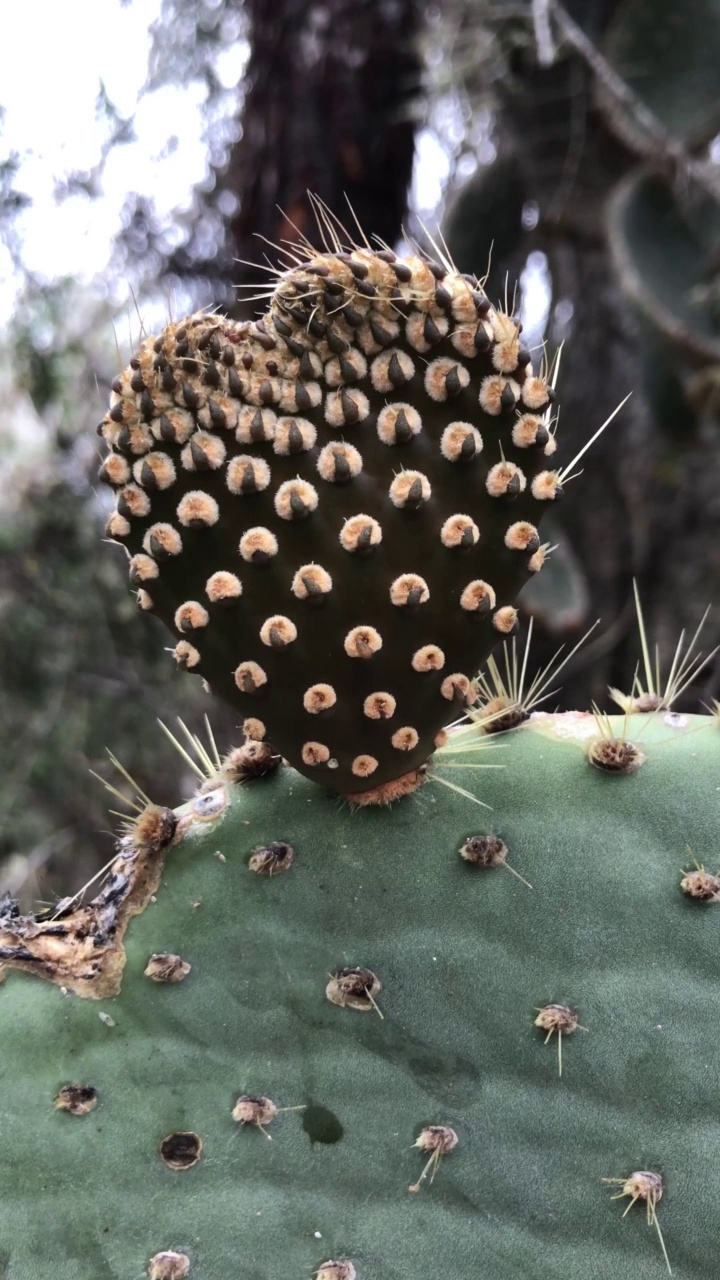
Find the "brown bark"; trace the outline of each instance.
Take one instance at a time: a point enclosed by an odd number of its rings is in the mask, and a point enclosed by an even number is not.
[[[420,16],[420,0],[330,0],[318,5],[302,0],[247,0],[252,48],[243,113],[243,135],[234,150],[224,183],[240,197],[240,209],[229,226],[236,258],[258,263],[268,251],[275,262],[279,260],[256,235],[260,233],[275,243],[304,235],[314,244],[321,244],[308,192],[318,196],[354,235],[358,234],[348,202],[365,232],[392,243],[401,233],[412,166],[415,122],[412,114],[420,85],[420,62],[416,46]],[[264,282],[263,273],[239,264],[233,274],[234,283]]]

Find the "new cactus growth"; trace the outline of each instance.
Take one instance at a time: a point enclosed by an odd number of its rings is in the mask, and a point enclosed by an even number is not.
[[[9,898],[0,902],[1,1136],[8,1177],[0,1201],[0,1270],[4,1280],[292,1280],[518,1280],[655,1280],[671,1267],[678,1280],[707,1280],[714,1274],[720,1173],[716,996],[718,716],[678,716],[656,670],[621,700],[626,714],[538,712],[563,662],[527,680],[528,650],[519,665],[514,636],[478,677],[494,641],[516,628],[515,595],[543,558],[535,521],[569,473],[548,471],[550,390],[521,349],[517,324],[449,266],[335,245],[280,276],[266,320],[246,327],[199,315],[145,342],[115,391],[102,431],[111,447],[102,470],[119,494],[108,532],[126,546],[139,601],[177,631],[176,658],[240,710],[246,740],[224,757],[188,732],[178,747],[199,776],[199,791],[177,810],[150,801],[119,764],[132,809],[100,889],[27,916]],[[645,1209],[663,1248],[636,1211],[624,1220],[603,1182]]]
[[[178,665],[205,678],[212,692],[238,706],[250,737],[267,736],[295,767],[328,787],[367,800],[391,799],[418,784],[438,734],[472,697],[471,678],[500,636],[515,630],[517,593],[545,558],[536,524],[543,510],[562,494],[562,475],[547,466],[556,445],[548,414],[554,390],[533,368],[516,320],[493,307],[478,281],[442,263],[336,244],[320,256],[309,251],[278,279],[266,317],[254,324],[239,324],[199,313],[142,343],[129,368],[114,382],[111,408],[100,429],[110,449],[101,474],[118,492],[107,534],[125,545],[141,608],[154,610],[177,636]]]

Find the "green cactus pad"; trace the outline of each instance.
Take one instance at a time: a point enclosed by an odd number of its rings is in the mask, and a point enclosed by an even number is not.
[[[143,1280],[155,1255],[185,1255],[193,1280],[325,1280],[519,1280],[660,1280],[667,1272],[658,1237],[640,1202],[628,1215],[605,1179],[656,1174],[663,1194],[655,1207],[676,1280],[708,1280],[716,1271],[720,1161],[717,955],[720,905],[680,887],[694,860],[717,873],[720,735],[717,719],[660,714],[627,721],[647,761],[626,777],[591,768],[586,753],[595,725],[587,715],[541,716],[492,741],[487,756],[440,750],[435,775],[471,787],[491,811],[434,781],[392,809],[350,809],[287,767],[246,786],[212,786],[179,812],[174,838],[164,810],[140,827],[142,848],[126,841],[97,907],[33,925],[6,905],[0,917],[0,959],[45,973],[52,954],[55,983],[10,970],[0,988],[2,1143],[0,1267],[4,1280]],[[65,927],[92,953],[96,927],[120,992],[115,998],[83,999],[60,987],[68,960]],[[471,861],[459,855],[471,837],[490,833],[505,841],[506,855]],[[563,1006],[562,1066],[549,1018]],[[503,764],[489,771],[449,770],[451,762]],[[125,916],[148,899],[123,938]],[[102,983],[85,973],[85,995]]]
[[[118,492],[107,534],[127,547],[140,607],[153,610],[180,638],[174,653],[181,667],[204,677],[211,691],[235,706],[302,772],[337,791],[377,793],[423,766],[443,725],[465,707],[472,674],[499,639],[516,628],[515,598],[545,559],[535,521],[562,492],[561,477],[546,464],[556,447],[548,416],[553,390],[534,372],[517,321],[493,308],[478,282],[438,263],[357,248],[309,257],[279,277],[266,318],[244,325],[204,314],[168,326],[157,339],[147,339],[113,387],[113,403],[99,430],[111,449],[100,473]]]
[[[694,147],[707,143],[720,128],[720,102],[718,94],[718,66],[720,58],[720,7],[716,0],[684,0],[680,6],[673,0],[625,0],[616,6],[602,45],[604,54],[631,89],[673,138]],[[651,157],[656,154],[656,141],[643,128],[634,109],[599,87],[598,96],[611,125],[628,145]]]
[[[609,242],[619,281],[646,321],[696,366],[720,363],[720,323],[718,317],[715,255],[720,223],[717,204],[694,183],[683,194],[650,169],[640,168],[621,183],[612,200],[609,215]]]

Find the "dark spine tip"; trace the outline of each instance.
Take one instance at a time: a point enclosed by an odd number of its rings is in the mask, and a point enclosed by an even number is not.
[[[335,331],[331,328],[327,328],[326,338],[329,349],[336,355],[341,355],[349,349],[349,344]]]
[[[536,434],[535,440],[535,444],[543,447],[547,444],[549,437],[549,432],[547,428],[544,424],[541,424]]]
[[[392,340],[392,335],[387,332],[375,319],[369,319],[369,327],[373,338],[376,343],[381,346],[388,346]]]
[[[190,411],[195,411],[199,404],[199,397],[197,393],[187,382],[183,382],[181,386],[181,391],[183,398],[185,404]]]
[[[457,366],[455,366],[446,374],[445,381],[446,392],[448,396],[456,396],[462,389],[462,385],[460,380]]]
[[[325,336],[326,330],[326,326],[324,322],[319,320],[317,316],[313,315],[308,322],[308,331],[311,336],[318,341],[321,341]]]
[[[293,491],[290,496],[290,509],[292,514],[295,519],[304,519],[308,517],[310,513],[310,509],[297,492]]]
[[[413,481],[406,498],[405,505],[408,510],[417,510],[423,503],[422,486],[419,478]]]
[[[295,399],[298,410],[302,412],[308,412],[312,407],[312,401],[305,385],[299,378],[295,383]]]
[[[242,382],[235,368],[228,369],[228,392],[232,398],[239,399],[243,399],[243,387]]]
[[[446,311],[452,307],[452,297],[450,293],[444,285],[438,285],[435,291],[435,300],[437,305],[442,309]]]
[[[131,388],[134,393],[141,394],[146,389],[143,377],[141,372],[137,371],[133,375],[131,379]]]
[[[342,388],[340,395],[341,405],[345,423],[349,426],[356,425],[359,419],[359,411],[358,407],[350,395]]]
[[[211,422],[216,429],[224,429],[226,426],[226,417],[224,412],[214,401],[208,400],[208,409]]]
[[[146,422],[150,422],[155,415],[155,407],[153,403],[152,397],[146,387],[141,394],[140,399],[140,411],[143,418]]]
[[[408,283],[412,278],[412,271],[408,264],[400,261],[396,261],[391,264],[396,277],[400,283]]]
[[[508,482],[506,490],[506,497],[510,499],[514,499],[520,494],[520,480],[518,475],[514,474]]]
[[[413,433],[406,416],[405,412],[402,408],[397,414],[395,424],[395,433],[397,442],[402,444],[410,442],[413,437]]]
[[[476,443],[475,439],[472,435],[468,434],[463,440],[460,450],[460,458],[464,461],[472,460],[475,456],[476,452]]]
[[[190,450],[193,463],[196,470],[204,471],[210,469],[210,462],[203,448],[198,444],[194,438],[190,439]]]
[[[144,460],[141,467],[141,484],[147,491],[152,491],[157,489],[157,480],[154,472],[151,466]]]
[[[299,367],[300,378],[306,381],[312,381],[315,375],[311,358],[309,352],[305,351],[300,360]]]
[[[151,534],[149,540],[151,556],[156,560],[162,560],[167,559],[169,555],[162,543],[156,536]]]
[[[351,328],[357,328],[363,323],[363,314],[358,310],[350,305],[346,305],[342,308],[342,312],[348,324]]]
[[[506,383],[501,394],[500,403],[503,410],[508,411],[514,408],[515,404],[515,397],[512,388],[509,383]]]
[[[203,383],[208,386],[217,389],[221,384],[220,374],[216,364],[212,361],[209,361],[203,373]]]
[[[357,381],[359,376],[351,361],[341,354],[339,361],[340,369],[345,382],[351,384]]]
[[[292,455],[302,452],[304,449],[304,442],[302,434],[296,423],[292,420],[288,432],[288,452]]]
[[[351,477],[351,473],[349,465],[344,455],[339,452],[333,455],[334,471],[333,479],[337,483],[346,483],[350,481]]]
[[[390,359],[388,367],[388,378],[394,388],[397,389],[405,384],[406,379],[397,354],[393,353]]]
[[[175,390],[177,383],[176,379],[170,367],[166,367],[162,372],[161,379],[161,389],[167,393],[170,393]]]
[[[166,443],[173,443],[177,440],[175,430],[169,418],[165,415],[161,415],[159,421],[159,431],[162,441]]]
[[[487,353],[491,346],[491,339],[488,335],[483,323],[479,323],[476,329],[474,337],[474,343],[476,350],[479,354]]]
[[[253,443],[262,443],[265,439],[265,435],[262,416],[262,411],[258,409],[251,420],[250,429],[250,438]]]
[[[243,469],[243,474],[240,489],[245,496],[257,492],[257,487],[254,469],[252,463],[247,463]]]
[[[121,401],[115,404],[109,411],[109,416],[112,421],[118,424],[123,422],[124,403]]]
[[[423,334],[425,342],[431,346],[439,342],[441,336],[438,328],[430,314],[426,315],[423,327]]]
[[[324,594],[321,588],[313,577],[308,575],[301,578],[302,583],[305,588],[308,598],[315,600],[322,599]]]
[[[267,379],[263,379],[260,384],[259,391],[259,397],[262,404],[269,405],[274,403],[274,394],[271,382]]]

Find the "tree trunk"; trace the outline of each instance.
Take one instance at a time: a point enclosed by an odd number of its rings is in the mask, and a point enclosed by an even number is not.
[[[240,197],[240,208],[230,227],[235,255],[245,261],[282,260],[257,238],[259,233],[276,244],[304,236],[317,246],[323,244],[308,194],[317,195],[354,238],[359,235],[349,204],[364,232],[393,244],[401,233],[413,160],[415,105],[421,78],[417,41],[420,18],[419,0],[329,0],[319,5],[300,0],[247,0],[252,51],[248,69],[242,136],[234,150],[224,183]],[[267,275],[239,263],[233,283],[266,286]],[[255,313],[258,305],[239,301],[236,314]]]

